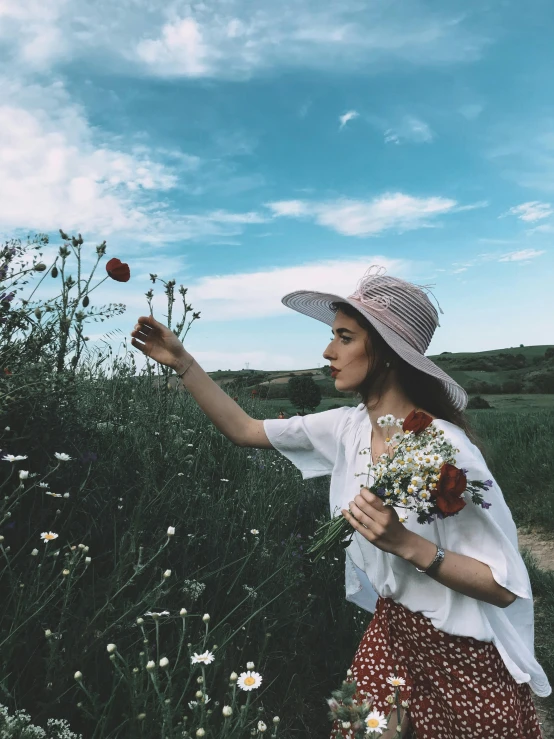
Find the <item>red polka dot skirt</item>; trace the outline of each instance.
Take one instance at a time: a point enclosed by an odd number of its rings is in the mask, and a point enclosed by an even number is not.
[[[405,679],[405,686],[400,688],[400,698],[409,702],[410,737],[421,739],[541,739],[542,735],[529,684],[517,684],[507,669],[494,644],[469,637],[454,636],[436,629],[430,620],[420,613],[414,613],[391,599],[379,597],[374,615],[361,641],[351,666],[352,678],[357,681],[357,699],[373,698],[373,707],[388,716],[392,708],[385,698],[395,692],[386,679],[394,674],[395,664],[399,667],[397,675]],[[331,737],[352,737],[350,730],[339,728],[339,723],[335,722]]]

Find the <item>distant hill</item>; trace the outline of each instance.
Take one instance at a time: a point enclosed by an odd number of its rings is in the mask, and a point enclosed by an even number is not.
[[[430,359],[457,381],[469,394],[532,393],[554,393],[554,345],[538,345],[536,346],[523,346],[477,352],[444,352],[438,355],[429,355]],[[208,373],[214,380],[223,387],[230,383],[232,387],[255,390],[261,397],[265,397],[269,390],[269,397],[278,398],[286,398],[286,385],[291,375],[311,374],[315,382],[321,385],[323,397],[350,397],[348,393],[341,393],[335,389],[334,381],[319,367],[301,370],[220,370]]]

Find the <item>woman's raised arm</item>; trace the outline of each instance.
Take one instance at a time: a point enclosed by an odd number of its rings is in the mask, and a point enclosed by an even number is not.
[[[215,383],[186,350],[182,343],[170,329],[157,321],[151,316],[141,316],[131,334],[133,346],[152,359],[173,369],[178,375],[186,371],[181,381],[213,424],[230,440],[238,446],[265,448],[273,448],[264,431],[263,421],[252,418],[228,395]]]

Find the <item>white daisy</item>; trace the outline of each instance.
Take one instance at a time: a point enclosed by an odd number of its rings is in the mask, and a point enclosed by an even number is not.
[[[49,541],[58,538],[58,534],[53,532],[44,532],[42,533],[41,534],[41,538],[44,540],[45,544]]]
[[[198,663],[209,664],[215,659],[214,655],[210,651],[206,651],[200,655],[196,653],[191,657],[191,663],[194,664]]]
[[[57,452],[53,455],[60,461],[69,461],[73,459],[73,458],[68,455],[64,453],[59,453]]]
[[[387,418],[386,416],[382,416],[377,419],[377,423],[379,427],[384,428],[387,424]]]
[[[253,535],[257,535],[259,534],[259,530],[255,529],[252,529],[251,531],[250,529],[250,533],[255,534]]]
[[[48,491],[46,491],[45,494],[50,495],[50,496],[59,498],[64,497],[60,494],[55,493]]]
[[[247,691],[255,689],[259,687],[262,681],[262,676],[257,672],[248,670],[250,671],[241,673],[238,679],[237,683],[240,689]]]
[[[374,732],[378,732],[380,735],[387,727],[387,722],[384,714],[377,711],[372,711],[365,719],[365,724],[367,728],[367,733]]]
[[[395,687],[404,686],[405,686],[405,679],[401,677],[389,676],[386,680],[389,684]]]
[[[20,461],[24,459],[27,459],[29,457],[26,455],[17,455],[15,456],[11,454],[7,454],[2,457],[3,462],[4,461],[13,462]]]
[[[388,414],[385,416],[386,422],[386,424],[389,426],[393,426],[391,425],[395,424],[396,419],[395,418],[392,414]]]
[[[163,616],[170,615],[169,611],[163,610],[165,611],[159,612],[150,612],[150,611],[144,614],[146,616],[151,616],[155,619],[161,617],[159,616]]]

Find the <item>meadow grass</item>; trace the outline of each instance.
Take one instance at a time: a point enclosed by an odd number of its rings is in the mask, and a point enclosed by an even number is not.
[[[188,708],[200,687],[209,695],[213,728],[205,736],[222,736],[221,708],[225,704],[245,705],[246,697],[228,680],[232,672],[242,673],[250,660],[264,679],[259,689],[249,694],[250,717],[225,737],[247,736],[261,718],[273,729],[272,716],[279,715],[279,737],[324,736],[329,730],[325,700],[344,675],[371,615],[344,601],[342,552],[314,565],[304,555],[317,524],[328,515],[328,477],[303,481],[298,471],[276,452],[235,447],[210,423],[189,395],[154,386],[148,377],[115,376],[77,379],[70,399],[58,400],[55,424],[40,430],[40,415],[10,420],[10,431],[3,431],[2,447],[29,457],[19,463],[1,463],[4,516],[2,554],[1,660],[0,703],[27,708],[38,724],[51,717],[67,719],[73,730],[93,739],[122,736],[175,737],[189,726],[208,726],[198,707]],[[489,462],[517,521],[551,526],[553,491],[549,441],[554,430],[554,415],[545,412],[519,418],[474,414],[475,426],[485,442]],[[551,641],[554,594],[541,573],[532,569],[535,587],[541,592],[542,617],[537,622],[537,651],[552,680],[554,676],[554,646]],[[265,405],[246,396],[239,401],[252,417],[264,417]],[[191,666],[190,655],[213,649],[213,664]],[[157,686],[145,668],[149,659],[156,663]],[[39,532],[54,531],[59,537],[44,545]],[[144,613],[165,610],[171,614],[155,621]],[[36,478],[17,479],[19,468],[38,474]],[[53,452],[67,453],[73,460],[57,461]],[[157,667],[164,655],[169,661],[168,671]],[[110,642],[117,646],[116,655],[106,652]],[[167,536],[168,526],[176,527],[174,536]]]

